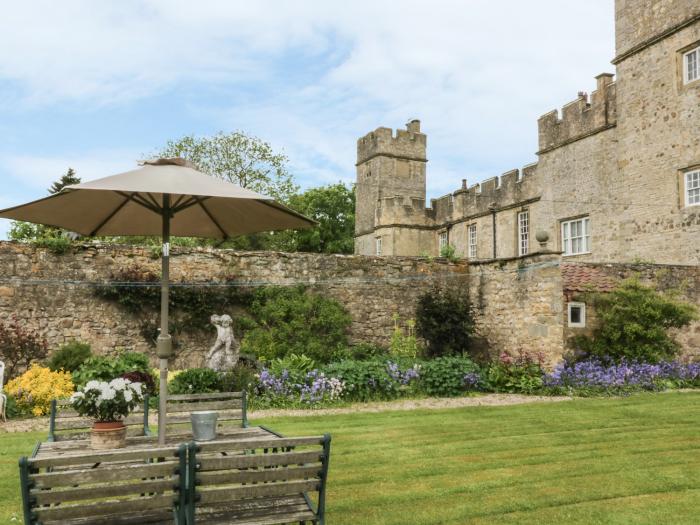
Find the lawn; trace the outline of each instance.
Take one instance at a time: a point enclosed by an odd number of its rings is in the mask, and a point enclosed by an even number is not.
[[[491,523],[574,524],[615,523],[624,524],[697,523],[700,494],[700,392],[638,395],[622,399],[585,399],[570,402],[499,407],[472,407],[459,409],[254,420],[288,434],[333,433],[328,501],[328,524],[484,524]],[[19,455],[30,453],[34,441],[44,433],[27,434],[0,434],[0,523],[10,522],[13,513],[20,513],[16,462]]]

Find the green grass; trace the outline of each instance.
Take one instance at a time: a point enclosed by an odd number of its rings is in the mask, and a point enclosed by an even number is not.
[[[330,432],[333,436],[328,501],[328,522],[332,525],[351,524],[489,524],[493,523],[570,524],[624,524],[697,523],[700,480],[700,392],[638,395],[623,399],[587,399],[561,403],[495,407],[473,407],[457,409],[256,420],[253,424],[265,424],[284,433],[302,435]],[[35,440],[43,437],[43,433],[25,434],[0,434],[0,523],[8,523],[13,513],[20,513],[16,462],[19,455],[29,453]]]

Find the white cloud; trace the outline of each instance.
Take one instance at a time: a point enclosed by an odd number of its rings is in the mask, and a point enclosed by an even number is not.
[[[353,178],[355,138],[380,125],[398,127],[410,117],[420,117],[429,138],[429,180],[431,191],[442,193],[457,186],[464,175],[473,182],[535,160],[536,117],[574,98],[577,91],[593,89],[593,76],[612,67],[607,63],[613,54],[613,0],[537,0],[443,0],[425,1],[357,0],[353,2],[323,2],[314,0],[238,2],[207,0],[94,2],[85,0],[9,3],[0,19],[0,49],[13,51],[0,53],[0,79],[4,79],[6,106],[38,107],[76,102],[83,106],[126,104],[143,97],[163,94],[184,85],[214,86],[231,92],[230,102],[207,101],[208,107],[192,107],[193,112],[209,114],[213,128],[246,129],[287,150],[294,169],[313,184]],[[50,168],[70,159],[11,159],[4,161],[11,171],[45,186]],[[242,85],[254,86],[255,95],[236,103],[237,88]]]

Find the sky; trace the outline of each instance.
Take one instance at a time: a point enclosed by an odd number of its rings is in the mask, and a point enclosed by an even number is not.
[[[117,2],[35,0],[3,4],[0,34],[0,209],[45,196],[48,186],[71,166],[84,181],[135,168],[136,161],[185,134],[207,135],[239,129],[261,138],[289,157],[289,169],[302,189],[342,181],[350,184],[355,178],[356,139],[379,126],[401,128],[411,118],[419,118],[428,137],[427,198],[443,195],[459,188],[466,177],[469,185],[536,161],[537,117],[576,98],[577,91],[593,91],[597,73],[614,72],[614,0],[441,0],[423,1],[356,0],[349,2],[326,0],[265,1],[216,0],[121,0]],[[0,219],[0,239],[5,237],[10,222]]]

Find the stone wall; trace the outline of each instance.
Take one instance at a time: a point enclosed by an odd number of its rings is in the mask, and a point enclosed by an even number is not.
[[[605,264],[581,263],[581,266],[588,266],[618,281],[632,277],[638,277],[642,283],[663,292],[669,292],[678,293],[679,297],[686,301],[696,305],[700,308],[700,266],[663,265],[651,264]],[[582,334],[591,335],[597,324],[597,320],[595,310],[590,304],[586,304],[586,326],[582,328],[576,328],[568,327],[567,311],[566,304],[567,300],[586,302],[585,293],[579,293],[567,292],[565,296],[562,310],[564,330],[564,339],[567,343],[571,337]],[[673,330],[670,334],[682,345],[682,357],[690,359],[700,359],[700,320],[692,322],[689,326],[679,330]]]
[[[531,353],[541,352],[550,366],[557,362],[563,354],[562,293],[562,278],[560,268],[560,256],[556,253],[540,253],[521,258],[470,264],[469,286],[471,298],[478,314],[477,323],[480,336],[484,339],[488,352],[494,357],[504,350],[514,356],[520,350]]]
[[[393,326],[392,315],[398,313],[404,320],[413,317],[418,296],[438,282],[448,282],[458,286],[461,281],[466,281],[468,265],[450,263],[443,260],[261,252],[238,252],[227,250],[183,249],[173,248],[171,255],[171,274],[174,281],[202,282],[221,279],[232,274],[241,284],[262,285],[308,284],[314,291],[338,299],[354,319],[349,334],[351,340],[388,344]],[[68,340],[77,339],[89,342],[98,353],[109,354],[119,348],[150,351],[140,331],[140,320],[126,314],[115,305],[95,297],[92,284],[110,280],[114,270],[132,265],[144,266],[158,272],[160,263],[149,248],[102,245],[86,245],[77,247],[68,254],[57,256],[45,250],[4,241],[0,245],[0,320],[15,315],[27,327],[46,337],[52,350]],[[210,333],[181,338],[182,349],[173,367],[200,365],[205,352],[216,338],[213,327]]]

